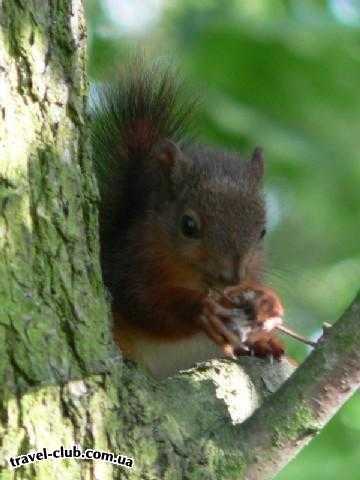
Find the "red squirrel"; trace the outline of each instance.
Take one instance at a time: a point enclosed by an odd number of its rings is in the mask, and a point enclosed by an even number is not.
[[[104,282],[110,294],[113,317],[113,335],[124,356],[145,365],[154,375],[162,377],[213,357],[247,355],[282,357],[284,349],[272,330],[282,322],[283,307],[276,293],[262,283],[263,240],[266,230],[266,214],[262,188],[264,165],[262,150],[256,149],[248,161],[238,155],[197,144],[187,134],[195,103],[184,94],[180,83],[174,74],[157,66],[146,68],[142,62],[134,62],[118,79],[115,85],[102,88],[97,92],[93,112],[92,145],[101,199],[99,212],[101,263]]]

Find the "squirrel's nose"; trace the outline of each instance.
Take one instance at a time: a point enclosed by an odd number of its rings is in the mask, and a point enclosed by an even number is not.
[[[243,266],[238,255],[233,257],[227,258],[223,260],[220,274],[220,278],[231,285],[236,285],[240,283],[243,279],[245,274]]]

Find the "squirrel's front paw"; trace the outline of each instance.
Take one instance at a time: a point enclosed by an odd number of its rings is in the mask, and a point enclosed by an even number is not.
[[[265,334],[262,336],[258,336],[256,340],[252,341],[250,337],[247,343],[249,347],[251,354],[257,357],[264,358],[273,357],[271,358],[280,359],[284,353],[284,349],[283,345],[277,337],[271,334]]]
[[[280,300],[275,292],[269,288],[255,283],[248,283],[224,289],[224,296],[219,297],[208,295],[203,302],[203,309],[199,319],[201,327],[214,342],[219,345],[226,355],[232,357],[252,354],[259,357],[269,357],[280,358],[284,352],[283,346],[272,332],[276,327],[282,324],[282,318],[284,311]]]
[[[242,339],[254,355],[261,357],[271,356],[279,359],[284,352],[282,344],[271,332],[278,326],[282,324],[282,318],[284,314],[284,310],[281,301],[275,292],[268,287],[251,282],[233,287],[226,288],[224,294],[232,303],[238,309],[243,311],[247,318],[248,324],[248,328],[243,330],[247,337]]]
[[[234,358],[239,355],[244,354],[248,354],[250,350],[242,341],[241,320],[243,317],[244,322],[248,323],[243,311],[235,307],[229,300],[222,298],[220,302],[209,295],[204,299],[202,312],[198,319],[201,327],[205,332],[222,350],[225,355]]]
[[[284,314],[284,310],[281,301],[275,292],[268,287],[254,283],[250,283],[226,288],[224,292],[225,296],[232,302],[235,307],[241,310],[246,314],[248,321],[252,323],[253,328],[259,327],[262,330],[271,331],[277,326],[282,324],[282,318]]]

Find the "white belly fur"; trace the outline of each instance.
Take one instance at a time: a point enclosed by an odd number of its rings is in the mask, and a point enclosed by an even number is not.
[[[159,342],[155,341],[139,342],[136,346],[136,358],[150,370],[153,375],[159,378],[163,378],[171,375],[180,370],[191,368],[197,363],[211,359],[224,357],[223,353],[217,345],[208,338],[205,334],[200,333],[190,338],[174,342]]]

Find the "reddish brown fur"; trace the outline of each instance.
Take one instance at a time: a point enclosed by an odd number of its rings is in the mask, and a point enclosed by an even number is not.
[[[202,309],[202,301],[205,296],[204,287],[201,282],[200,276],[196,273],[191,265],[178,259],[175,252],[171,251],[165,234],[160,229],[156,230],[151,226],[144,226],[141,232],[137,247],[142,257],[142,273],[141,284],[145,287],[138,289],[138,304],[146,305],[148,310],[156,315],[149,316],[144,329],[144,318],[127,318],[126,313],[131,310],[131,306],[127,307],[123,305],[122,312],[114,311],[114,334],[122,349],[129,349],[123,345],[127,343],[127,339],[136,335],[172,341],[192,335],[200,331],[200,327],[196,320]],[[197,259],[204,254],[199,250],[194,252]]]
[[[147,319],[141,318],[127,317],[126,312],[131,310],[131,306],[123,308],[121,312],[114,310],[114,336],[125,356],[132,358],[136,343],[148,339],[156,339],[160,341],[174,342],[200,332],[202,328],[199,318],[203,310],[204,302],[207,296],[206,289],[202,282],[200,274],[195,271],[191,263],[206,258],[207,252],[200,248],[191,250],[192,257],[187,262],[171,249],[169,241],[164,231],[151,225],[142,226],[137,247],[142,259],[142,274],[141,283],[145,287],[138,290],[138,302],[148,307],[149,311],[153,313]],[[255,304],[257,315],[253,322],[261,323],[270,316],[282,315],[283,311],[280,301],[272,290],[249,279],[233,289],[233,295],[249,290],[254,291],[258,297]],[[258,356],[267,356],[271,354],[276,358],[280,357],[284,351],[282,345],[273,333],[262,332],[252,339],[254,353]],[[225,307],[230,307],[229,301],[225,297],[220,301]]]
[[[216,345],[236,344],[224,326],[229,313],[215,308],[209,301],[208,288],[219,289],[231,283],[242,283],[245,278],[253,282],[260,278],[262,251],[261,244],[262,232],[265,227],[265,207],[262,194],[263,159],[260,149],[246,162],[237,153],[225,152],[194,143],[184,133],[193,131],[189,122],[194,112],[194,101],[185,94],[176,76],[168,69],[163,71],[155,66],[149,70],[141,61],[129,66],[114,87],[104,88],[95,111],[92,134],[93,149],[101,196],[100,223],[101,261],[104,281],[111,295],[114,318],[114,337],[127,357],[135,357],[136,344],[141,351],[142,339],[149,339],[150,350],[154,340],[171,343],[194,335],[202,329]],[[258,327],[276,304],[271,293],[264,288],[254,308],[258,309],[254,327]],[[191,238],[181,229],[186,207],[200,218],[204,226],[198,237]],[[279,351],[268,336],[259,339],[258,353]]]

